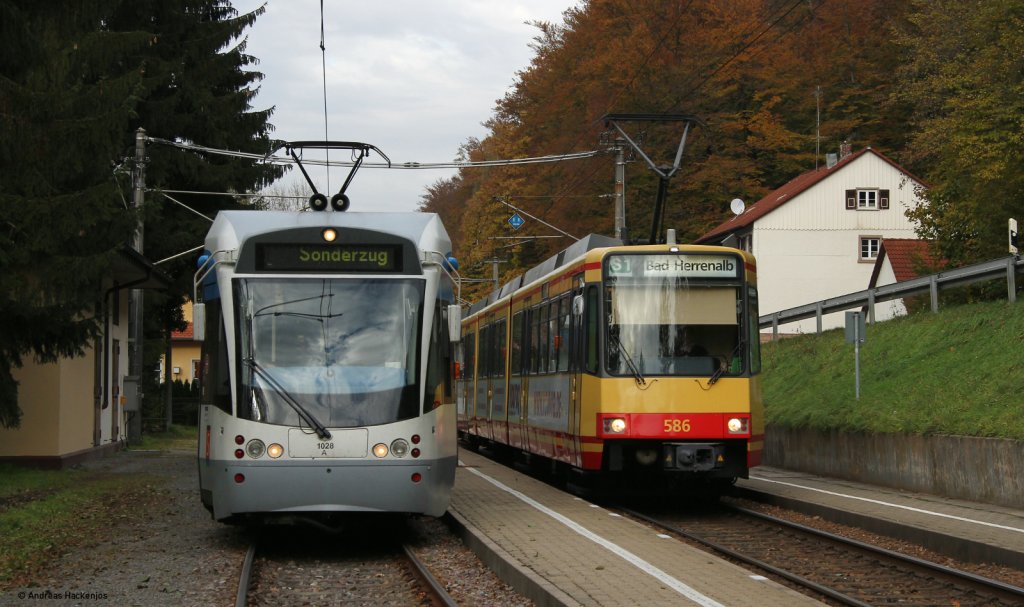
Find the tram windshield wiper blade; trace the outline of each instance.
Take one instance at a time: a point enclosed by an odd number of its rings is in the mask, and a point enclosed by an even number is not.
[[[610,338],[613,340],[616,346],[625,359],[631,371],[638,386],[646,386],[646,381],[641,372],[628,353],[617,336],[609,333]]]
[[[313,428],[320,439],[331,439],[331,434],[325,426],[314,416],[308,411],[275,379],[260,365],[254,360],[250,358],[243,360],[259,377],[265,381],[284,398],[284,399],[298,414],[306,423]]]
[[[708,386],[714,385],[725,373],[728,365],[731,364],[731,360],[737,356],[743,349],[745,342],[741,340],[728,357],[724,365],[720,365],[713,373],[708,380]]]

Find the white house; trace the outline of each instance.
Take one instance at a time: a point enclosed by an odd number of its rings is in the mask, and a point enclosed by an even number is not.
[[[757,259],[760,314],[764,315],[867,288],[884,239],[917,240],[913,224],[905,212],[919,204],[918,192],[925,187],[922,182],[890,159],[869,147],[844,157],[830,167],[824,167],[800,175],[702,236],[695,242],[703,244],[721,244],[725,241],[753,253]],[[780,326],[780,333],[816,332],[817,320],[811,319]],[[834,313],[823,317],[822,329],[844,326],[844,314]],[[880,306],[876,311],[876,320],[885,320],[901,312],[901,306]]]

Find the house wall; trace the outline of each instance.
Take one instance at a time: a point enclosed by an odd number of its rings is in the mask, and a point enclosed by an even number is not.
[[[876,303],[875,310],[875,317],[877,321],[886,320],[907,314],[907,310],[902,298]],[[883,259],[875,287],[897,283],[895,274],[888,256]]]
[[[59,372],[59,423],[57,427],[58,442],[55,455],[65,455],[88,449],[93,446],[94,415],[94,387],[95,351],[89,348],[84,355],[70,359],[62,359],[57,365]]]
[[[195,380],[193,369],[193,361],[200,359],[201,348],[199,342],[190,341],[172,342],[171,366],[180,368],[180,373],[171,374],[174,380],[191,381]]]
[[[119,322],[110,324],[110,339],[118,339],[121,352],[110,351],[108,372],[110,377],[104,400],[107,405],[96,415],[95,405],[96,379],[96,365],[103,366],[103,354],[88,346],[81,356],[61,359],[54,363],[41,364],[27,359],[21,368],[13,370],[14,379],[19,382],[19,404],[23,413],[20,427],[15,429],[0,429],[0,458],[38,458],[42,461],[58,460],[117,442],[125,437],[125,418],[119,396],[123,393],[123,376],[128,373],[128,317],[127,294],[120,291]],[[98,419],[101,440],[95,445],[94,435]]]
[[[867,288],[875,260],[860,261],[860,238],[867,236],[882,238],[916,238],[913,225],[904,213],[916,204],[915,182],[879,157],[869,153],[863,155],[755,222],[753,228],[753,252],[757,258],[760,310],[763,315]],[[886,210],[848,210],[845,206],[845,190],[858,188],[889,189],[891,207]],[[781,326],[780,333],[816,332],[817,320],[811,319]],[[822,330],[844,326],[845,320],[843,312],[824,316]]]
[[[60,435],[60,401],[61,387],[59,363],[41,365],[27,360],[23,366],[12,370],[13,378],[19,383],[18,392],[22,415],[20,427],[16,429],[0,429],[0,457],[34,457],[55,455],[59,454]]]

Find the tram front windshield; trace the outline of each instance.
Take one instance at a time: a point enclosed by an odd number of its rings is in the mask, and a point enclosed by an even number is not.
[[[307,425],[310,416],[326,427],[340,428],[384,424],[419,415],[419,359],[424,283],[416,279],[370,279],[252,278],[235,280],[236,315],[239,320],[240,381],[238,417],[279,425]]]

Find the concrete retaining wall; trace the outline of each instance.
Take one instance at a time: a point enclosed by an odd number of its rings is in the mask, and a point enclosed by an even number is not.
[[[920,436],[853,434],[769,426],[766,432],[764,463],[771,466],[907,490],[1016,508],[1024,504],[1024,441],[956,436]]]

